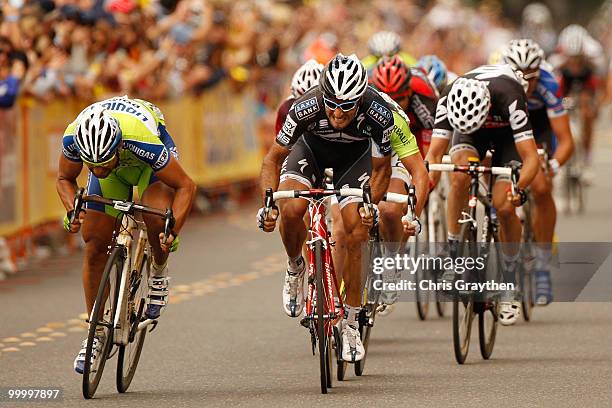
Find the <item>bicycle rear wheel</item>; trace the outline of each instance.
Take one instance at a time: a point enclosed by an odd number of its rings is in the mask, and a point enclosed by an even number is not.
[[[316,281],[316,293],[317,297],[316,304],[316,321],[319,350],[320,364],[320,373],[321,393],[326,394],[331,386],[331,344],[327,335],[325,313],[326,315],[326,306],[325,308],[326,297],[323,279],[324,279],[323,268],[323,245],[321,241],[317,241],[314,246]]]
[[[85,399],[93,398],[98,386],[108,357],[113,344],[113,325],[119,292],[121,275],[125,259],[124,247],[115,247],[110,254],[103,272],[93,310],[90,316],[89,327],[82,383],[82,392]],[[92,362],[94,339],[97,331],[104,334],[104,340],[96,359]]]
[[[482,358],[486,360],[490,358],[494,348],[498,324],[499,307],[499,303],[497,295],[492,296],[488,296],[477,306],[478,312],[479,342],[480,350]],[[488,241],[488,246],[482,249],[487,252],[479,255],[486,259],[485,275],[488,268],[495,268],[492,272],[492,276],[499,276],[502,270],[501,264],[500,249],[495,245],[498,241],[495,235],[491,234]],[[479,281],[483,281],[487,279],[479,279]]]
[[[132,271],[129,281],[128,311],[128,319],[130,326],[129,344],[119,346],[119,350],[117,366],[116,385],[118,392],[122,393],[126,392],[130,385],[136,370],[139,360],[146,335],[147,328],[140,330],[137,329],[140,322],[145,320],[144,313],[148,287],[148,278],[150,270],[150,259],[145,255],[142,266],[140,271]]]

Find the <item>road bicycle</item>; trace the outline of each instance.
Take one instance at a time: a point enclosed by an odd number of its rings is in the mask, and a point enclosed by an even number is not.
[[[560,170],[559,176],[556,183],[560,184],[556,190],[560,192],[560,206],[562,211],[567,215],[584,213],[585,207],[587,188],[587,184],[584,179],[584,168],[586,161],[586,155],[582,138],[582,134],[577,103],[579,98],[579,91],[571,91],[570,96],[563,98],[564,106],[568,112],[570,119],[570,125],[574,142],[574,153]]]
[[[329,189],[291,190],[273,192],[271,188],[267,188],[265,196],[265,215],[266,218],[278,200],[300,198],[308,201],[309,224],[307,245],[308,277],[308,285],[305,304],[305,315],[300,322],[304,327],[309,329],[313,356],[318,346],[320,365],[320,377],[321,393],[326,394],[332,386],[332,342],[341,351],[341,340],[335,324],[344,317],[344,305],[341,297],[338,297],[338,306],[334,301],[334,293],[340,293],[333,263],[330,240],[331,234],[327,226],[326,215],[328,202],[327,198],[334,195],[344,197],[362,197],[363,193],[361,189],[350,188],[337,190]]]
[[[366,252],[367,258],[366,277],[363,286],[362,307],[358,318],[359,324],[359,330],[365,353],[364,357],[359,361],[355,362],[354,366],[355,374],[360,377],[363,374],[368,354],[368,348],[372,330],[375,322],[376,316],[381,306],[381,291],[376,283],[382,281],[381,275],[374,272],[373,267],[373,260],[377,258],[382,258],[389,254],[380,235],[378,224],[370,229]],[[409,186],[407,195],[389,192],[386,193],[381,201],[385,201],[402,204],[407,204],[407,208],[406,217],[412,222],[416,222],[416,194],[414,186]],[[364,186],[365,196],[369,196],[369,191]],[[364,203],[368,201],[364,198]]]
[[[484,265],[483,269],[469,268],[461,275],[454,273],[454,280],[451,291],[453,306],[452,316],[454,353],[457,363],[464,365],[469,349],[473,317],[478,316],[479,343],[482,359],[489,359],[492,354],[495,343],[498,324],[499,297],[496,293],[478,294],[472,290],[457,290],[455,283],[460,279],[466,282],[484,282],[490,272],[495,276],[502,272],[499,248],[499,229],[497,217],[491,202],[494,176],[504,175],[511,178],[513,193],[518,175],[518,167],[482,167],[478,158],[469,158],[469,165],[441,164],[428,164],[429,171],[461,172],[469,175],[470,181],[467,211],[462,211],[461,241],[457,256],[474,259],[481,258]],[[488,188],[484,194],[479,192],[479,182],[481,175],[488,175]],[[478,201],[484,206],[484,213],[480,226],[477,220],[477,205]]]
[[[157,325],[157,319],[147,319],[144,313],[147,299],[148,285],[152,256],[144,222],[135,217],[139,214],[153,214],[165,219],[164,235],[167,237],[174,225],[175,220],[171,209],[161,210],[149,207],[130,201],[109,199],[94,195],[84,195],[84,189],[80,188],[75,195],[73,216],[70,220],[72,224],[86,202],[98,203],[110,206],[119,211],[109,250],[109,256],[104,269],[93,308],[87,321],[89,325],[84,368],[82,386],[83,396],[87,399],[93,398],[98,386],[107,360],[118,354],[116,377],[116,385],[118,392],[123,393],[129,388],[137,367],[147,331],[152,331]],[[97,358],[93,358],[94,347],[100,348]]]
[[[418,257],[417,248],[428,256],[433,257],[440,255],[440,251],[441,243],[445,242],[447,238],[447,234],[446,217],[444,204],[445,198],[445,190],[439,184],[430,194],[427,202],[423,210],[422,220],[423,231],[418,237],[410,237],[408,244],[408,249],[413,257]],[[439,271],[426,266],[417,269],[414,274],[415,282],[415,302],[418,318],[423,321],[427,319],[429,308],[432,298],[435,302],[438,317],[444,317],[446,310],[446,304],[440,291],[434,291],[426,290],[421,289],[420,283],[424,281],[431,281],[437,284],[437,278]]]

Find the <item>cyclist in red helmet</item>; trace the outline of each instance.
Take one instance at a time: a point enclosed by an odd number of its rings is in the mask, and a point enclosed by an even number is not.
[[[410,130],[415,135],[421,155],[425,156],[430,143],[438,96],[435,86],[421,70],[409,68],[398,55],[382,58],[374,68],[370,80],[371,84],[380,91],[385,93],[408,115]],[[427,171],[415,163],[422,162],[420,156],[417,161],[410,157],[403,158],[394,153],[392,160],[392,173],[388,191],[396,193],[406,194],[406,187],[411,184],[415,184],[417,193],[417,211],[419,215],[427,196],[428,190],[428,183],[421,176],[421,171]],[[386,242],[402,242],[407,238],[403,233],[401,219],[406,211],[403,205],[385,202],[380,202],[379,207],[381,219],[380,230]],[[388,305],[394,303],[397,298],[397,293],[385,291],[383,298],[383,302]]]

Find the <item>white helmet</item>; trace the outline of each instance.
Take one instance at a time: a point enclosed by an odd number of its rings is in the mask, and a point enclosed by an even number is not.
[[[291,91],[294,98],[297,98],[318,84],[324,66],[313,59],[310,59],[299,68],[294,74],[291,83]]]
[[[589,35],[588,31],[583,27],[577,24],[571,24],[562,30],[559,36],[558,44],[564,54],[571,56],[578,56],[583,54],[583,50],[584,44]]]
[[[473,132],[480,128],[484,122],[488,114],[490,105],[490,93],[486,83],[475,79],[459,78],[454,82],[448,96],[446,107],[447,106],[448,119],[453,128],[464,134],[468,134]]]
[[[355,54],[348,56],[338,53],[324,68],[322,74],[323,76],[320,81],[320,86],[323,93],[326,97],[342,100],[354,100],[362,97],[366,91],[368,83],[368,78],[366,70]]]
[[[388,31],[380,31],[371,36],[368,42],[368,46],[370,53],[376,56],[382,57],[383,56],[392,56],[400,51],[401,44],[401,40],[398,34]]]
[[[531,3],[525,7],[523,11],[522,16],[523,23],[534,26],[538,26],[550,23],[552,19],[551,13],[549,9],[545,4],[541,3]]]
[[[84,112],[78,123],[75,134],[74,140],[79,154],[84,161],[95,163],[101,163],[111,159],[122,139],[122,133],[118,121],[110,115],[106,108],[101,105],[93,105],[91,108]]]
[[[511,40],[506,48],[503,52],[503,58],[504,62],[510,65],[515,70],[525,70],[538,68],[544,56],[544,52],[536,42],[530,39],[521,39],[517,40]]]

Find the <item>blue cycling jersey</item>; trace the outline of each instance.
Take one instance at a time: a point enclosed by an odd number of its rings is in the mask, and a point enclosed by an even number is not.
[[[546,108],[549,118],[557,117],[566,114],[562,101],[560,85],[552,72],[552,66],[546,62],[543,61],[540,65],[540,74],[536,88],[533,93],[528,99],[528,110],[531,111]]]

